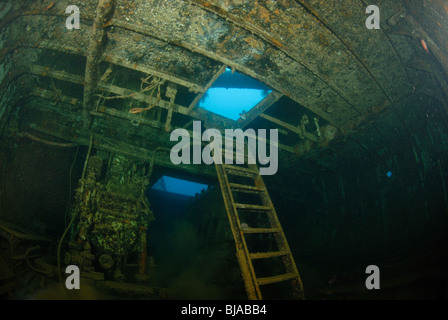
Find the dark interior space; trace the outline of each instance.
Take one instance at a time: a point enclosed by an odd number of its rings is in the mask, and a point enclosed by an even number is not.
[[[94,0],[80,3],[80,29],[69,28],[66,10],[71,1],[24,1],[0,0],[0,298],[7,300],[49,299],[228,300],[443,300],[448,298],[448,14],[448,5],[442,0],[374,1],[381,13],[379,30],[366,28],[367,4],[363,1],[224,1]],[[225,103],[240,117],[236,120],[209,107],[200,107],[213,88],[243,90],[241,98],[219,96],[214,104]],[[80,268],[81,289],[68,290],[68,265]],[[262,91],[260,100],[250,110],[245,104],[250,88]],[[370,278],[369,265],[378,267],[378,278]],[[247,152],[256,145],[255,163],[251,163]],[[370,279],[380,288],[368,288]]]

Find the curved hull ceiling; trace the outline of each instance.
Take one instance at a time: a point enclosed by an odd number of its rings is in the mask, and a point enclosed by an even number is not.
[[[12,72],[7,76],[12,80],[23,72],[83,86],[83,96],[77,98],[76,103],[82,106],[83,127],[87,128],[98,99],[98,89],[146,102],[151,98],[133,93],[123,86],[115,86],[102,80],[100,65],[106,63],[111,67],[137,71],[140,75],[150,74],[178,87],[192,97],[181,103],[164,98],[156,105],[168,113],[166,123],[147,122],[168,131],[179,115],[203,120],[211,116],[194,106],[227,66],[258,80],[274,90],[273,94],[249,116],[249,120],[234,123],[215,115],[213,119],[218,127],[247,126],[249,121],[262,118],[281,127],[286,132],[299,133],[300,117],[274,116],[262,113],[282,97],[290,99],[289,108],[301,108],[326,123],[335,127],[345,136],[368,120],[409,96],[415,91],[418,74],[411,70],[415,61],[428,56],[419,41],[425,38],[432,53],[440,62],[444,62],[443,46],[436,46],[441,43],[438,34],[425,30],[411,11],[419,4],[414,1],[375,1],[381,11],[381,28],[369,30],[366,26],[366,2],[357,0],[337,1],[303,0],[259,0],[255,1],[235,0],[167,0],[119,0],[83,1],[79,5],[81,16],[81,30],[66,30],[65,23],[67,16],[65,9],[72,1],[60,0],[49,6],[49,1],[13,2],[11,10],[1,23],[4,30],[1,59],[13,63]],[[31,59],[34,49],[53,51],[86,58],[86,62],[59,70],[39,64],[40,58]],[[33,82],[22,81],[23,92],[32,92]],[[295,143],[287,143],[280,149],[291,152]],[[49,99],[44,91],[39,91],[40,98]],[[75,97],[67,96],[62,101],[73,102]],[[133,116],[127,113],[124,117],[129,120]],[[446,23],[442,15],[439,23]],[[180,126],[189,124],[187,119]],[[313,141],[312,135],[304,135]]]

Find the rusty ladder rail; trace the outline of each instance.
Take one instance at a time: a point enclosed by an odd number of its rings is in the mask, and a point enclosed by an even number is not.
[[[247,294],[250,300],[262,300],[262,295],[259,286],[286,281],[290,281],[293,299],[304,299],[304,292],[302,282],[289,246],[264,182],[255,164],[250,164],[246,167],[241,167],[236,165],[220,164],[215,158],[215,165],[229,221],[236,246],[236,254],[239,263]],[[249,252],[245,236],[253,233],[262,234],[273,234],[277,245],[278,251],[266,252]],[[252,261],[256,259],[270,259],[281,256],[285,272],[284,274],[266,277],[257,277]],[[255,214],[267,214],[270,226],[267,228],[252,228],[241,224],[238,212],[242,210],[249,210]],[[256,205],[236,203],[234,197],[233,192],[239,192],[257,194],[260,196],[262,205]],[[252,178],[256,186],[253,186],[229,182],[229,176]]]

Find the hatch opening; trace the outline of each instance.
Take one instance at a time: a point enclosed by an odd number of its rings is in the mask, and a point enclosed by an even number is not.
[[[221,75],[207,91],[200,101],[198,106],[203,109],[236,121],[241,117],[243,118],[246,113],[264,99],[268,94],[272,92],[272,89],[257,80],[227,68],[225,72]]]
[[[167,176],[162,176],[151,188],[155,190],[164,191],[170,193],[178,194],[192,197],[200,193],[204,190],[207,190],[209,186],[207,185],[194,182],[186,180],[175,178]]]

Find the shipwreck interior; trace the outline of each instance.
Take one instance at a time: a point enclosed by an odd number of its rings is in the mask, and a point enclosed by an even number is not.
[[[5,299],[444,299],[448,297],[448,22],[448,4],[442,0],[348,0],[344,1],[294,0],[82,0],[0,0],[0,298]],[[259,146],[265,144],[273,162],[273,145],[279,154],[275,174],[260,175],[256,164],[231,165],[173,161],[171,154],[178,141],[171,138],[177,128],[193,139],[199,123],[201,135],[208,127],[223,135],[229,129],[277,131],[278,139],[271,135],[254,137]],[[68,265],[80,267],[80,290],[67,290],[65,284]],[[372,264],[380,269],[380,289],[368,289],[366,268]],[[368,28],[368,5],[379,8],[379,28]],[[195,183],[172,189],[175,179]],[[79,12],[79,29],[71,24]],[[204,139],[195,146],[206,147]]]

